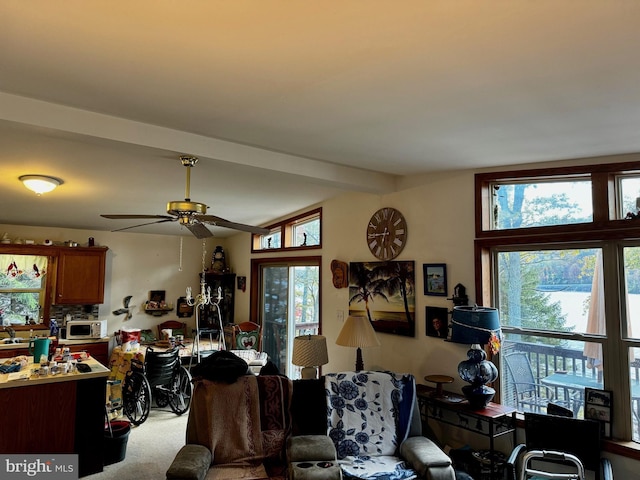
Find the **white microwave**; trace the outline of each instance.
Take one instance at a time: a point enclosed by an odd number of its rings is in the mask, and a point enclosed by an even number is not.
[[[107,320],[73,320],[66,323],[66,340],[100,339],[107,336]]]

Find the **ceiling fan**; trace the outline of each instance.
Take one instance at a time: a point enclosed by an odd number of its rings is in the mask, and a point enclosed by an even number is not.
[[[187,168],[185,196],[184,201],[171,201],[167,203],[167,215],[123,214],[103,214],[102,217],[110,219],[157,219],[154,221],[123,228],[112,231],[120,231],[152,224],[177,221],[191,231],[190,232],[200,240],[214,235],[204,224],[208,224],[258,234],[269,234],[269,229],[229,221],[217,216],[206,214],[208,206],[204,204],[190,201],[190,178],[191,168],[195,166],[198,161],[198,157],[188,156],[180,156],[181,164]]]

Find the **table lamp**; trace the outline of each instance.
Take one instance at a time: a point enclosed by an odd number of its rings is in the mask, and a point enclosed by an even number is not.
[[[491,342],[492,350],[496,353],[499,348],[500,336],[500,326],[498,310],[494,308],[477,306],[455,306],[452,315],[452,327],[451,342],[471,344],[471,348],[467,352],[468,359],[458,364],[458,372],[461,378],[471,384],[461,388],[471,407],[477,409],[484,408],[494,398],[495,390],[485,384],[493,382],[498,378],[498,371],[495,365],[486,359],[486,353],[480,346]]]
[[[326,338],[320,335],[302,335],[294,338],[292,358],[292,363],[298,366],[302,366],[301,374],[303,379],[313,379],[317,377],[317,367],[328,363],[328,355],[327,351]]]
[[[375,346],[379,346],[380,343],[372,326],[367,317],[363,316],[352,316],[350,315],[345,322],[336,340],[337,345],[352,347],[357,347],[356,358],[356,363],[355,367],[356,371],[363,371],[364,367],[361,348]]]

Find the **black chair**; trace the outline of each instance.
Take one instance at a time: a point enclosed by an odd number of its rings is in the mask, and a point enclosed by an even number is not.
[[[563,406],[550,402],[547,406],[547,414],[552,415],[561,416],[570,418],[574,416],[572,410]]]
[[[586,420],[528,412],[524,414],[524,426],[526,443],[516,446],[507,462],[508,479],[513,480],[522,480],[530,478],[572,478],[583,479],[585,470],[595,472],[595,480],[613,480],[613,474],[609,460],[601,457],[601,424],[593,420]],[[563,471],[565,476],[559,475]]]
[[[543,412],[549,402],[554,400],[554,393],[553,389],[536,381],[529,359],[526,353],[522,352],[515,352],[504,356],[504,361],[508,374],[515,390],[516,408],[521,411]]]

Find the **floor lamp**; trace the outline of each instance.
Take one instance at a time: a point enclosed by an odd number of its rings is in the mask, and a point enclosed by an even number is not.
[[[367,317],[361,316],[349,316],[345,322],[336,340],[337,345],[357,348],[356,355],[356,363],[355,367],[356,371],[363,371],[364,367],[361,348],[368,347],[379,346],[380,343],[372,326]]]

